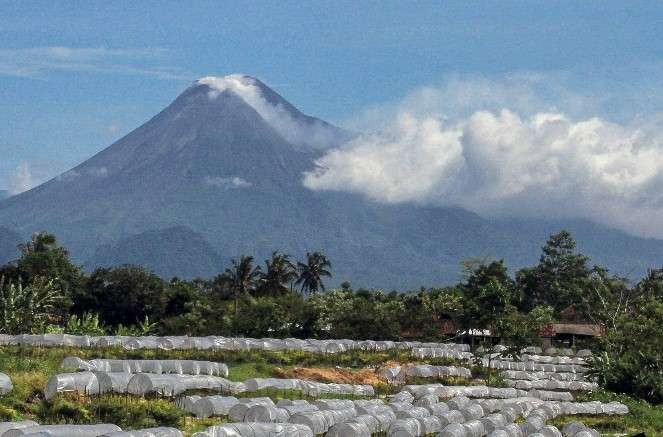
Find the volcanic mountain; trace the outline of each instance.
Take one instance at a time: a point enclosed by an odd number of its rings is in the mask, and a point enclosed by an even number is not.
[[[55,233],[77,261],[89,268],[127,263],[144,264],[162,276],[210,276],[224,269],[231,258],[244,254],[255,255],[259,261],[278,249],[302,258],[306,251],[321,250],[332,259],[335,284],[347,279],[357,285],[398,288],[448,283],[456,280],[460,261],[471,256],[502,256],[513,268],[534,262],[547,235],[564,227],[574,232],[583,251],[620,272],[639,273],[659,262],[663,241],[642,239],[586,222],[549,222],[537,220],[490,221],[462,209],[422,207],[410,204],[390,205],[378,204],[352,194],[310,191],[302,185],[302,174],[315,168],[315,160],[326,149],[345,142],[351,134],[326,122],[303,114],[259,80],[248,76],[234,75],[220,78],[210,77],[196,81],[155,117],[84,163],[25,193],[0,201],[0,261],[17,257],[10,248],[18,237],[27,238],[32,232],[44,230]]]

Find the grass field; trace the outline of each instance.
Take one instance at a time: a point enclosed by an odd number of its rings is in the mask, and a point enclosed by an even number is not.
[[[129,351],[121,349],[36,348],[0,347],[0,371],[9,375],[14,383],[14,392],[0,397],[0,421],[31,419],[41,423],[58,424],[113,423],[125,429],[133,429],[158,426],[174,426],[189,434],[223,422],[221,418],[197,419],[176,407],[172,400],[153,397],[141,398],[136,396],[111,394],[96,396],[66,394],[49,401],[43,399],[43,389],[51,375],[64,372],[59,365],[66,356],[76,356],[86,359],[99,358],[154,359],[192,359],[225,362],[229,367],[229,380],[242,381],[250,378],[280,376],[294,367],[333,368],[339,366],[351,372],[368,367],[391,363],[415,361],[406,352],[394,351],[377,353],[356,351],[342,354],[326,355],[298,352],[226,351]],[[631,414],[625,417],[593,416],[579,416],[559,417],[552,422],[559,427],[570,421],[580,421],[608,435],[621,435],[645,432],[647,436],[663,434],[663,406],[653,406],[645,402],[607,392],[598,392],[577,396],[578,400],[620,401],[629,406]],[[241,397],[268,396],[276,400],[281,398],[298,399],[307,398],[302,393],[294,391],[268,390],[254,393],[242,393]],[[468,384],[472,381],[455,378],[437,380],[414,378],[407,383],[422,383],[441,382],[447,384]],[[450,360],[415,360],[423,363],[444,365],[461,364]],[[386,385],[375,387],[379,396],[393,392],[396,388]],[[348,398],[359,398],[355,396],[344,396]],[[331,395],[336,398],[343,396]]]

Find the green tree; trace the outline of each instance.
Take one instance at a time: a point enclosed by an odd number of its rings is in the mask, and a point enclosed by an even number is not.
[[[320,290],[324,291],[325,287],[322,278],[325,277],[331,277],[332,275],[329,269],[331,269],[331,263],[326,256],[319,252],[307,253],[306,256],[306,263],[298,262],[298,270],[299,276],[295,284],[301,285],[301,291],[308,294],[316,292]]]
[[[242,256],[238,259],[232,259],[232,267],[226,269],[222,276],[222,281],[226,283],[232,292],[234,298],[235,318],[239,313],[239,299],[255,290],[256,285],[261,273],[260,267],[254,267],[253,263],[254,258],[250,256]]]
[[[43,332],[48,324],[58,322],[57,309],[63,299],[62,293],[55,280],[37,276],[27,286],[23,286],[22,282],[14,283],[5,283],[4,278],[0,278],[0,332],[11,334]]]
[[[647,296],[633,302],[626,311],[619,310],[616,317],[608,321],[606,335],[600,339],[602,352],[595,354],[590,361],[590,374],[594,376],[602,386],[610,390],[634,395],[655,404],[663,403],[663,332],[660,325],[663,320],[663,302],[655,297]]]
[[[288,286],[292,284],[298,277],[296,267],[290,259],[289,255],[274,251],[270,259],[265,260],[265,271],[261,273],[259,285],[256,291],[258,295],[270,296],[281,295],[286,293],[290,290]]]
[[[168,314],[166,310],[169,302],[168,285],[161,278],[142,267],[128,265],[115,268],[99,268],[92,273],[86,284],[85,291],[74,304],[74,313],[81,315],[87,312],[97,312],[103,323],[113,327],[121,324],[125,326],[135,325],[148,317],[152,320],[160,320]]]
[[[67,249],[59,245],[55,235],[45,232],[32,234],[31,240],[18,246],[21,257],[16,261],[17,272],[23,283],[31,283],[36,276],[54,280],[61,291],[63,298],[57,310],[62,317],[66,316],[71,305],[81,292],[84,276],[82,270],[71,262]]]
[[[522,308],[528,311],[539,305],[550,305],[558,312],[572,305],[583,301],[588,290],[592,271],[588,266],[589,258],[576,252],[576,243],[569,232],[564,230],[556,234],[550,236],[542,250],[542,254],[537,266],[520,270],[516,275],[517,287],[521,291],[523,298]]]
[[[509,277],[505,263],[501,260],[475,266],[472,271],[468,273],[466,281],[458,286],[463,296],[463,307],[462,314],[460,318],[461,326],[467,330],[472,329],[488,329],[492,331],[496,322],[502,318],[511,304],[515,300],[513,280]]]

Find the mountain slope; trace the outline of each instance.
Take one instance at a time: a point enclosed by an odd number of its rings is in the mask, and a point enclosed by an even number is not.
[[[17,233],[0,225],[0,264],[4,264],[19,258],[19,252],[17,247],[22,241],[21,236]]]
[[[114,244],[98,248],[93,258],[86,263],[86,267],[90,270],[99,266],[115,266],[127,264],[140,264],[167,279],[177,276],[186,278],[203,277],[211,277],[218,273],[223,265],[220,257],[211,246],[198,234],[183,226],[177,226],[168,229],[147,231],[140,234],[127,237]]]
[[[458,279],[459,261],[472,256],[503,257],[513,267],[535,262],[547,235],[569,226],[584,250],[615,269],[637,275],[661,260],[663,241],[636,238],[586,222],[554,222],[530,220],[486,220],[462,209],[376,204],[352,194],[308,191],[301,183],[302,173],[313,168],[320,149],[348,137],[347,133],[323,121],[304,115],[260,81],[242,75],[223,78],[205,78],[195,82],[154,118],[77,167],[36,188],[0,202],[0,225],[17,231],[24,240],[34,231],[46,230],[56,233],[78,262],[92,266],[130,262],[146,264],[166,277],[210,275],[239,254],[250,254],[262,261],[274,250],[282,250],[300,258],[309,250],[322,250],[332,258],[335,284],[348,279],[356,285],[399,288],[448,283]],[[154,243],[163,239],[163,246]]]

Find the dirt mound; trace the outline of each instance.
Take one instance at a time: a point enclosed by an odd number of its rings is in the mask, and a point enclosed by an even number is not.
[[[276,372],[279,377],[286,378],[297,378],[307,380],[330,383],[367,384],[374,385],[385,384],[386,380],[382,378],[372,369],[351,370],[337,367],[329,368],[327,367],[319,368],[296,367],[288,370],[278,369]]]

